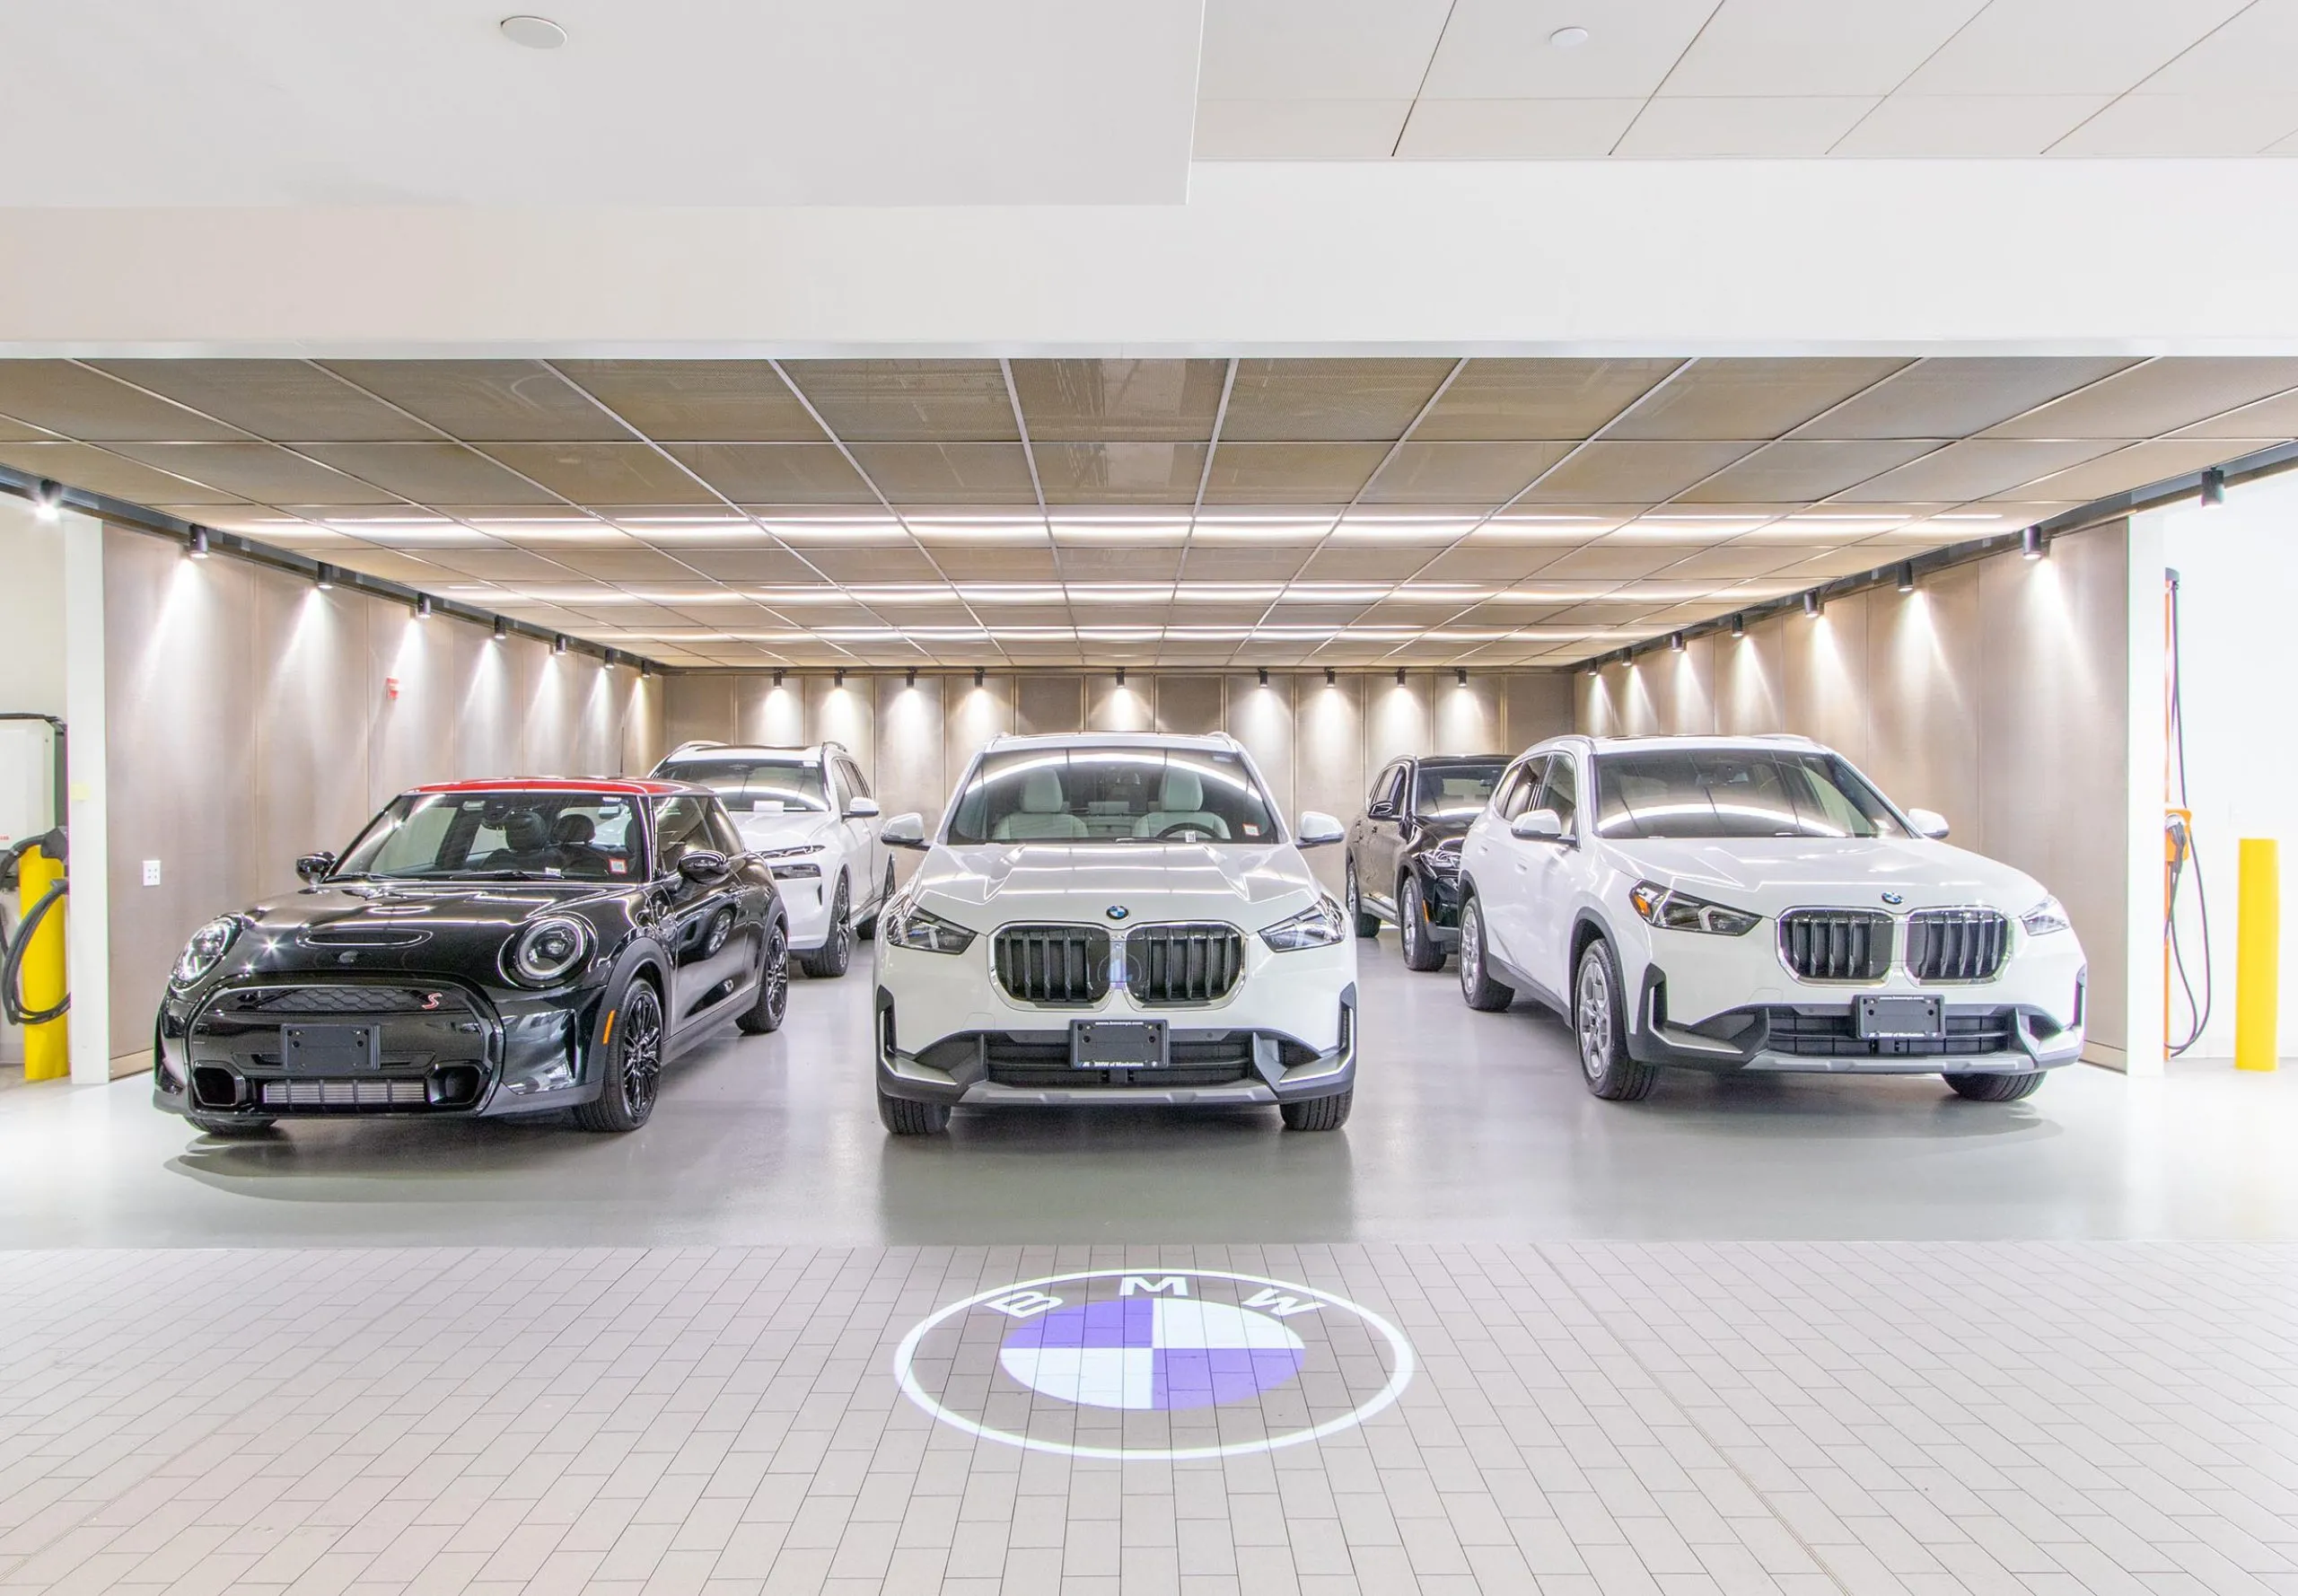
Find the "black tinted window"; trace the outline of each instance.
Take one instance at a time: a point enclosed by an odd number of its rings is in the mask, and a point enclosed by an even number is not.
[[[1825,754],[1767,750],[1702,750],[1602,755],[1595,762],[1599,834],[1615,837],[1867,837],[1907,835],[1881,797],[1840,759]]]
[[[561,792],[417,794],[402,796],[383,811],[349,847],[336,875],[443,879],[460,876],[609,879],[633,874],[636,839],[629,801],[614,795]]]
[[[1468,820],[1485,808],[1505,766],[1504,761],[1495,760],[1487,763],[1420,765],[1414,784],[1413,810],[1420,818],[1433,820]]]
[[[947,837],[952,845],[1042,841],[1150,843],[1180,841],[1267,845],[1280,836],[1264,795],[1239,754],[1210,750],[1072,748],[1011,750],[985,756],[953,807]]]

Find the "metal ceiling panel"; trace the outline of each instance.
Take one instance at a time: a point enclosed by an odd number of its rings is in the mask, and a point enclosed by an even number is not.
[[[118,444],[118,452],[145,463],[240,497],[272,504],[305,503],[385,504],[399,502],[397,494],[360,481],[346,473],[268,443],[130,443]]]
[[[1841,493],[1840,502],[1925,500],[1954,503],[1987,497],[2074,466],[2117,447],[2109,442],[1990,439],[1967,439],[1939,449]]]
[[[0,443],[0,462],[72,487],[148,505],[165,504],[204,505],[240,502],[241,496],[234,492],[184,479],[87,443]]]
[[[553,363],[558,371],[642,434],[661,442],[737,443],[824,443],[826,436],[768,361],[563,360]]]
[[[374,442],[433,440],[435,430],[351,386],[323,367],[298,360],[102,360],[90,364],[122,381],[161,394],[218,421],[265,439],[289,442]]]
[[[1206,503],[1225,504],[1342,504],[1353,498],[1389,452],[1389,445],[1377,443],[1230,443],[1224,440],[1215,450],[1206,495]]]
[[[1241,359],[1221,434],[1224,442],[1306,442],[1393,441],[1401,436],[1457,363],[1441,359]]]
[[[583,394],[540,363],[527,361],[329,361],[321,364],[346,381],[416,416],[451,436],[474,442],[561,442],[623,440],[632,435]]]
[[[1960,438],[2001,423],[2137,364],[2128,357],[2055,358],[2022,357],[1934,358],[1918,361],[1799,428],[1795,436],[1827,439]]]
[[[1586,444],[1526,494],[1521,503],[1531,504],[1569,504],[1645,505],[1664,502],[1761,445],[1753,440],[1686,442],[1615,442],[1606,438]]]
[[[1205,444],[1162,442],[1039,443],[1032,445],[1045,500],[1050,504],[1192,504],[1204,472]]]
[[[2180,430],[2268,397],[2298,389],[2298,359],[2221,358],[2155,359],[1993,429],[1991,434],[2009,437],[2145,439]]]
[[[1473,360],[1414,432],[1414,441],[1492,441],[1580,439],[1597,432],[1682,363],[1672,359],[1491,359]]]
[[[1509,499],[1570,451],[1574,444],[1565,442],[1422,442],[1418,434],[1403,443],[1362,493],[1362,504],[1490,506]]]
[[[1211,437],[1225,373],[1224,360],[1097,359],[1020,360],[1013,363],[1013,381],[1031,439],[1038,442],[1204,442]]]
[[[1018,443],[873,443],[850,445],[864,471],[893,504],[923,506],[1033,505],[1038,502],[1025,452]]]
[[[604,508],[719,504],[718,496],[648,444],[634,443],[492,443],[485,451],[521,475],[533,479],[576,505]]]
[[[664,448],[675,459],[728,499],[745,504],[875,504],[878,501],[869,486],[836,446],[826,442],[789,443],[665,443]]]
[[[996,360],[820,360],[786,362],[784,368],[820,414],[833,433],[849,443],[895,442],[1013,442],[1021,437],[1003,372]]]
[[[1848,442],[1786,441],[1765,446],[1709,480],[1682,493],[1680,502],[1690,504],[1729,504],[1820,499],[1834,495],[1938,448],[1932,441],[1876,440]]]
[[[1607,433],[1607,439],[1680,441],[1777,438],[1903,368],[1908,362],[1895,358],[1750,359],[1702,359],[1615,424]]]
[[[495,460],[458,443],[325,443],[306,445],[303,452],[328,465],[420,505],[445,507],[497,507],[513,504],[557,504],[556,495],[522,478]]]
[[[171,403],[146,395],[95,370],[67,361],[0,361],[0,414],[71,440],[92,442],[137,441],[231,441],[241,436],[237,431]]]

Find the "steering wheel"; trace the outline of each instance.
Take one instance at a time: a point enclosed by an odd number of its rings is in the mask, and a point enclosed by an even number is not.
[[[1211,840],[1214,835],[1210,829],[1193,821],[1181,821],[1169,826],[1156,834],[1156,840]]]

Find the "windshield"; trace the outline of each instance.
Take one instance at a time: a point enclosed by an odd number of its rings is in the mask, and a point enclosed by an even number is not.
[[[946,839],[952,845],[1040,841],[1131,843],[1198,842],[1267,845],[1279,840],[1279,831],[1265,796],[1240,754],[1207,750],[1087,748],[1013,750],[985,756],[953,806]]]
[[[406,879],[538,880],[610,880],[638,877],[638,835],[628,800],[593,793],[508,793],[417,794],[399,797],[362,832],[332,873],[333,877],[360,876]]]
[[[1504,759],[1471,764],[1421,764],[1417,773],[1413,799],[1413,812],[1425,820],[1469,820],[1483,810],[1507,763]]]
[[[1600,755],[1595,761],[1599,836],[1618,838],[1777,837],[1864,838],[1908,835],[1881,797],[1840,759],[1822,753],[1766,750],[1702,750]]]
[[[734,759],[678,761],[662,773],[672,778],[709,786],[720,794],[727,809],[734,813],[828,812],[829,805],[820,764],[794,757],[777,759]]]

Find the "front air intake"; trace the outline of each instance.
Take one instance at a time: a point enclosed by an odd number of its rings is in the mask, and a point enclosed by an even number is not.
[[[1788,911],[1780,917],[1780,945],[1783,960],[1793,973],[1804,980],[1854,982],[1880,980],[1888,972],[1892,954],[1892,917],[1873,910],[1801,909]]]
[[[1228,995],[1242,971],[1244,951],[1242,935],[1234,926],[1215,924],[1139,926],[1126,940],[1127,988],[1136,1003],[1144,1006],[1179,1006],[1212,1004]]]
[[[1092,925],[1010,925],[997,932],[993,944],[995,970],[1002,988],[1017,1002],[1053,1006],[1089,1006],[1099,1004],[1110,992],[1110,938],[1106,931]]]
[[[1999,973],[2009,951],[2007,919],[1996,911],[1983,909],[1932,909],[1917,911],[1908,916],[1907,962],[1911,978],[1925,983],[1961,983],[1990,980]]]

